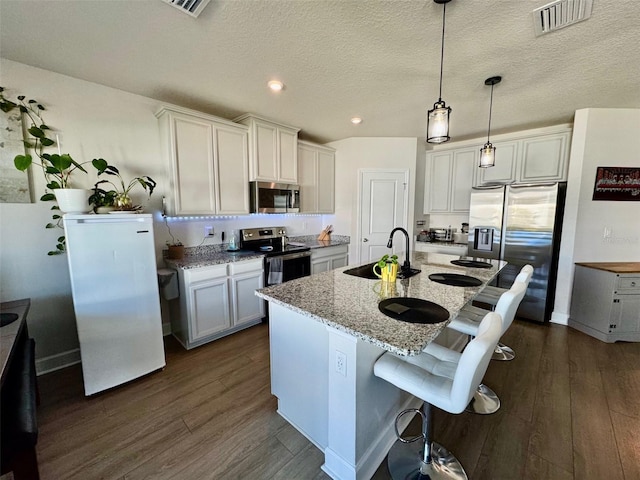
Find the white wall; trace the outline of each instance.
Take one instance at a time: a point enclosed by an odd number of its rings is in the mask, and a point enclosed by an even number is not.
[[[356,244],[358,228],[357,208],[359,197],[358,170],[369,168],[409,169],[409,176],[408,233],[413,236],[414,201],[416,174],[416,163],[418,155],[418,144],[419,140],[414,137],[400,138],[388,138],[354,137],[327,144],[336,149],[336,182],[335,215],[333,222],[335,234],[351,235],[350,259],[349,263],[358,263]],[[424,150],[420,158],[424,158]]]
[[[70,153],[75,160],[81,162],[101,157],[118,166],[125,179],[137,175],[150,175],[159,185],[149,201],[140,188],[134,197],[134,203],[143,204],[146,212],[154,213],[155,222],[156,255],[161,266],[161,251],[169,237],[160,213],[163,195],[168,187],[169,165],[163,164],[158,122],[154,114],[160,107],[160,103],[154,100],[6,60],[0,59],[1,84],[10,100],[22,94],[40,101],[47,109],[44,116],[45,122],[61,136],[62,153]],[[29,333],[35,340],[39,368],[48,368],[78,357],[78,346],[66,255],[47,256],[47,252],[55,247],[55,239],[64,233],[60,230],[47,230],[43,227],[50,221],[52,202],[37,202],[30,204],[0,204],[0,302],[31,297],[32,304],[28,317]],[[221,243],[219,232],[250,227],[283,225],[288,227],[290,235],[318,234],[326,220],[320,215],[308,216],[260,215],[208,219],[171,221],[172,232],[187,246],[199,245],[203,239],[205,225],[212,225],[218,234],[212,239],[206,239],[204,244]],[[34,172],[35,197],[39,198],[44,192],[45,184],[40,171]],[[90,166],[89,175],[77,176],[78,186],[91,187],[97,179]]]
[[[570,313],[571,294],[575,262],[611,262],[640,261],[640,202],[630,201],[592,201],[597,166],[640,167],[640,109],[584,109],[576,111],[570,157],[567,192],[555,303],[552,321],[565,324]],[[611,232],[611,237],[607,239],[602,235],[606,226]]]

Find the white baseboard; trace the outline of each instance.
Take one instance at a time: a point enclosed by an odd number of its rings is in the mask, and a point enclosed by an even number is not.
[[[36,359],[36,371],[37,375],[41,375],[74,365],[80,363],[81,363],[80,351],[78,347],[77,349],[75,349],[42,358]]]
[[[568,326],[569,316],[568,314],[564,314],[553,312],[550,321],[552,323]]]

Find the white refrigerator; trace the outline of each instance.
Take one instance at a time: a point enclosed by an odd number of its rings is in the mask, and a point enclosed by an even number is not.
[[[66,214],[63,218],[74,307],[80,348],[85,394],[88,396],[124,383],[164,367],[165,363],[152,219],[151,214],[118,214],[90,215]]]

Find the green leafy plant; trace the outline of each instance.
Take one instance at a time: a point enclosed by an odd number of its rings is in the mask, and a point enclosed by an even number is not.
[[[145,191],[148,191],[149,198],[156,187],[156,183],[150,176],[143,176],[135,177],[127,184],[123,179],[117,167],[108,164],[106,160],[100,158],[92,160],[92,164],[98,171],[98,176],[104,174],[117,177],[118,186],[109,180],[105,179],[98,181],[94,186],[94,194],[98,191],[104,192],[105,197],[113,195],[112,205],[121,210],[130,210],[134,208],[131,204],[129,194],[136,185],[140,185]],[[103,184],[109,184],[115,189],[107,192],[97,187]]]
[[[97,214],[97,209],[101,207],[113,207],[117,193],[116,191],[112,190],[107,191],[98,187],[97,183],[93,188],[92,193],[88,200],[91,205],[93,205],[93,209]]]
[[[377,263],[378,267],[382,269],[383,268],[389,263],[396,264],[397,266],[398,262],[398,258],[396,254],[392,255],[385,254]]]

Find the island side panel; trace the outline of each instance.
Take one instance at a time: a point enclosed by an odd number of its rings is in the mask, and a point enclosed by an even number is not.
[[[328,333],[325,325],[279,305],[269,302],[270,319],[269,324],[270,333],[271,385],[272,394],[278,398],[278,413],[319,448],[324,451],[327,445],[328,407]]]

